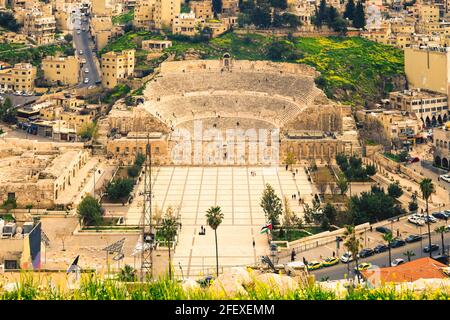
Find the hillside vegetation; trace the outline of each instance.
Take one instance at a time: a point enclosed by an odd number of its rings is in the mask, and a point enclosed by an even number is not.
[[[188,52],[194,54],[203,59],[218,59],[226,52],[230,52],[235,59],[262,60],[283,61],[297,63],[304,63],[314,67],[322,74],[316,81],[317,85],[322,88],[329,97],[348,104],[357,105],[363,105],[367,102],[377,102],[393,89],[401,89],[404,82],[404,73],[403,52],[393,47],[387,46],[357,37],[323,37],[313,38],[293,37],[277,38],[250,33],[246,34],[240,34],[229,32],[220,37],[205,41],[201,39],[191,39],[179,36],[168,36],[173,42],[173,46],[165,51],[175,54],[179,60]],[[120,37],[103,49],[101,53],[113,50],[121,50],[131,48],[137,49],[139,54],[141,41],[148,39],[165,39],[161,36],[144,31],[137,32],[132,31]]]

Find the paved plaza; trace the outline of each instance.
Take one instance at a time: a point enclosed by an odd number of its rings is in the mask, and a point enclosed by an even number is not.
[[[273,187],[280,198],[287,197],[293,211],[302,217],[303,210],[298,201],[298,191],[307,203],[311,201],[311,186],[301,166],[294,178],[291,171],[286,171],[284,167],[277,168],[273,167],[266,168],[260,167],[160,167],[153,170],[153,205],[164,211],[169,205],[180,211],[182,228],[173,261],[179,274],[183,269],[184,276],[192,276],[210,271],[215,264],[215,246],[213,230],[206,226],[205,213],[208,208],[215,205],[221,206],[225,219],[218,229],[219,259],[219,264],[223,267],[251,264],[262,255],[268,253],[267,236],[260,234],[260,229],[266,223],[263,211],[259,204],[264,187],[268,183]],[[131,205],[127,214],[126,224],[139,224],[142,212],[142,199],[136,199]],[[198,235],[202,225],[206,227],[206,235]],[[297,194],[297,200],[292,199],[292,194]],[[144,188],[142,181],[138,193]],[[255,248],[252,247],[255,239]],[[252,176],[251,172],[257,173]]]

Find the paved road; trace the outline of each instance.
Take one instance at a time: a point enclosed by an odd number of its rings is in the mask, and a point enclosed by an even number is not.
[[[82,76],[80,85],[77,87],[82,88],[87,87],[95,85],[96,82],[100,80],[100,75],[94,60],[96,58],[91,49],[92,41],[89,35],[89,18],[86,22],[81,20],[88,17],[82,16],[79,9],[75,9],[76,13],[72,13],[72,19],[75,19],[75,27],[73,33],[73,39],[75,46],[76,54],[82,58],[86,59],[86,63],[82,66]],[[84,83],[85,78],[89,79],[89,83]],[[89,72],[85,74],[84,70],[87,68]],[[79,54],[81,49],[83,52],[82,56]],[[78,34],[78,28],[81,33]],[[82,31],[83,27],[86,31]]]
[[[407,251],[411,251],[415,253],[415,255],[412,260],[419,258],[428,256],[428,253],[424,253],[422,249],[424,246],[428,245],[428,237],[424,234],[422,241],[412,243],[402,247],[391,249],[392,259],[401,258],[407,261],[407,257],[403,253]],[[348,272],[348,265],[341,262],[337,265],[312,271],[317,280],[327,277],[331,280],[343,279]],[[369,262],[380,267],[386,267],[389,263],[389,255],[387,251],[364,259],[360,259],[359,262]],[[432,255],[437,255],[441,253],[441,240],[440,235],[432,234],[432,243],[438,244],[440,248],[439,252],[435,251]],[[450,244],[450,233],[445,233],[444,240],[447,251]],[[353,261],[350,265],[351,275],[355,275],[354,270],[355,264]],[[433,224],[431,228],[434,228]]]

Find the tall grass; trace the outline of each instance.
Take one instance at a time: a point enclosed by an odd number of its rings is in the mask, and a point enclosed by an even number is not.
[[[6,288],[4,283],[0,283],[0,300],[7,300],[184,300],[188,299],[197,300],[216,300],[220,299],[255,300],[383,300],[450,300],[450,288],[428,289],[418,292],[408,289],[397,290],[391,285],[373,289],[361,286],[349,290],[345,290],[343,295],[322,288],[316,284],[305,286],[300,285],[298,289],[279,288],[271,283],[265,283],[255,279],[249,284],[243,286],[245,290],[227,294],[224,290],[209,288],[184,289],[181,283],[175,280],[170,280],[167,276],[145,283],[136,282],[132,283],[121,282],[113,279],[103,279],[101,275],[92,274],[82,275],[76,288],[67,287],[67,280],[61,280],[57,286],[51,276],[25,272],[20,277],[13,287]]]

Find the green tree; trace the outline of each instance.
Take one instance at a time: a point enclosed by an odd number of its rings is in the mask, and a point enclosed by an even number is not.
[[[17,121],[16,118],[17,111],[15,107],[13,107],[10,97],[6,98],[3,104],[0,104],[0,119],[5,122],[10,123],[14,123]]]
[[[392,233],[390,232],[383,234],[383,240],[386,241],[388,247],[389,259],[389,266],[393,265],[392,264],[391,247],[391,242],[392,242],[394,238]]]
[[[212,4],[213,8],[214,16],[217,17],[217,15],[222,13],[222,9],[223,5],[222,0],[212,0]]]
[[[408,262],[410,262],[412,257],[416,255],[415,254],[413,251],[409,250],[403,253],[404,256],[405,254],[406,258],[407,256]]]
[[[73,37],[72,34],[69,33],[64,36],[64,40],[68,43],[71,43],[73,41]]]
[[[326,203],[326,204],[323,209],[323,216],[327,218],[329,223],[331,224],[335,224],[336,223],[337,211],[335,207],[330,203]]]
[[[408,205],[408,208],[410,212],[416,212],[418,210],[418,206],[417,201],[413,200],[411,200]]]
[[[11,12],[0,12],[0,26],[11,31],[15,32],[19,31],[19,30],[21,26],[17,21],[14,16]]]
[[[314,21],[315,25],[320,29],[322,26],[326,19],[327,5],[325,0],[321,0],[319,5],[319,9],[316,13]]]
[[[169,278],[171,281],[172,277],[171,256],[171,242],[174,241],[175,237],[177,233],[178,225],[175,215],[174,215],[172,207],[168,207],[166,212],[166,216],[163,218],[160,229],[161,234],[164,238],[166,241],[168,245],[169,265]]]
[[[136,178],[139,175],[140,167],[136,165],[134,165],[127,168],[127,170],[128,176],[132,178]]]
[[[281,16],[281,20],[282,26],[293,28],[297,28],[302,25],[302,23],[297,15],[286,12]]]
[[[364,29],[366,24],[364,8],[362,2],[360,1],[358,1],[355,10],[353,22],[353,26],[356,28],[360,28]]]
[[[255,9],[251,11],[251,18],[252,22],[256,27],[263,28],[267,28],[270,26],[271,22],[271,9],[267,2],[259,0]]]
[[[398,182],[394,183],[391,183],[388,187],[388,193],[392,198],[397,199],[403,194],[403,191],[401,187]]]
[[[358,280],[360,276],[359,271],[358,254],[362,246],[361,238],[356,235],[355,227],[352,225],[347,225],[346,227],[345,225],[345,230],[343,235],[345,242],[344,240],[344,245],[346,248],[352,255],[355,260],[356,266],[356,271]],[[350,264],[349,262],[348,265]]]
[[[422,194],[422,196],[426,203],[426,210],[427,218],[429,218],[429,199],[432,194],[434,191],[434,184],[433,184],[431,179],[429,178],[424,178],[420,183],[420,187]],[[427,223],[428,231],[429,245],[431,249],[431,237],[430,223]],[[429,255],[431,259],[432,254],[431,250],[430,250]]]
[[[137,279],[137,272],[134,268],[127,264],[119,271],[118,278],[119,281],[128,282],[135,282]]]
[[[80,203],[77,208],[77,211],[80,221],[86,225],[95,225],[95,226],[99,225],[102,217],[102,208],[98,200],[91,196],[92,195],[87,195]]]
[[[330,26],[335,32],[339,32],[341,35],[345,35],[346,34],[348,30],[346,21],[340,17],[337,17],[332,23]]]
[[[31,204],[27,204],[25,208],[29,211],[27,212],[30,213],[30,212],[33,207],[33,205]]]
[[[141,168],[143,165],[146,159],[146,156],[142,153],[138,152],[135,159],[134,164],[137,166]]]
[[[130,179],[124,178],[120,178],[110,182],[107,186],[106,191],[110,200],[121,200],[122,204],[124,204],[126,199],[128,198],[133,188],[133,181]]]
[[[7,214],[8,213],[13,209],[16,209],[17,207],[17,203],[15,198],[7,198],[3,203],[1,207],[6,210]]]
[[[295,156],[293,152],[288,152],[285,159],[285,164],[289,166],[292,171],[292,166],[294,165],[296,161]]]
[[[98,136],[98,128],[95,122],[89,122],[80,127],[78,131],[78,134],[82,139],[87,140],[93,139],[95,140]]]
[[[272,223],[275,228],[279,221],[279,217],[282,213],[282,205],[281,200],[276,194],[273,188],[267,183],[265,189],[263,192],[262,198],[260,204],[265,214],[266,219]]]
[[[217,278],[219,275],[219,271],[218,252],[217,231],[217,229],[222,222],[224,217],[223,213],[221,212],[221,208],[218,206],[212,206],[207,210],[206,214],[207,224],[214,230],[215,234],[215,238],[216,258],[216,272]]]
[[[366,166],[365,171],[368,176],[372,176],[376,174],[376,167],[374,165],[370,164]]]
[[[442,254],[443,255],[445,255],[445,250],[444,235],[447,231],[447,227],[445,226],[438,226],[440,227],[436,227],[434,231],[438,234],[440,234],[441,238]]]
[[[340,173],[338,176],[337,181],[337,185],[340,190],[341,195],[344,195],[348,189],[349,187],[349,183],[344,174]]]
[[[350,19],[348,20],[352,20],[354,19],[355,9],[355,5],[354,0],[349,0],[346,5],[343,17],[346,18]]]

